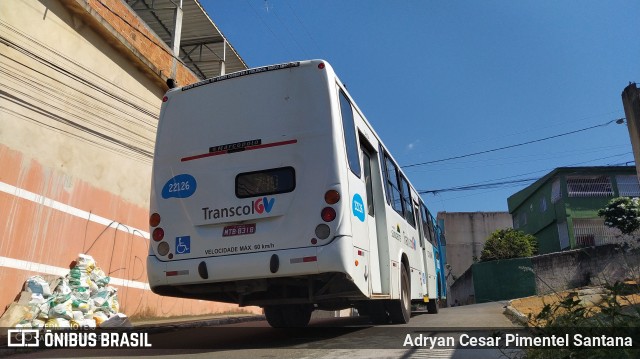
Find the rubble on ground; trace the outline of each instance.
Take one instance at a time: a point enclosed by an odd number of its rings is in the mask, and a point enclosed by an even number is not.
[[[119,304],[117,296],[117,289],[108,285],[111,279],[96,264],[95,260],[89,255],[79,254],[74,267],[65,277],[35,275],[27,279],[18,300],[10,305],[0,320],[0,326],[32,329],[75,328],[88,328],[121,326],[131,326],[126,316],[119,312]]]

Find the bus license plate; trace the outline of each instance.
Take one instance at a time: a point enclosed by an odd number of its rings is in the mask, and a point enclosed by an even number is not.
[[[223,228],[222,236],[225,237],[254,234],[256,230],[256,223],[252,224],[247,224],[227,226]]]

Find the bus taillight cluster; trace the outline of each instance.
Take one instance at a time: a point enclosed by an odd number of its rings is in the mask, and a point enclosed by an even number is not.
[[[324,197],[326,204],[333,205],[339,202],[340,198],[339,192],[335,190],[330,190],[325,193]],[[326,207],[322,210],[321,215],[322,219],[326,222],[332,222],[336,217],[336,210],[331,207]]]
[[[151,227],[155,227],[152,232],[152,239],[156,242],[160,242],[158,245],[158,254],[164,256],[169,252],[170,248],[167,242],[161,242],[164,238],[165,233],[163,228],[158,227],[161,221],[161,217],[158,213],[154,213],[150,216],[149,223]]]
[[[318,225],[315,230],[316,237],[321,240],[323,240],[329,237],[331,232],[330,227],[326,224],[323,223]],[[335,209],[331,207],[324,207],[321,212],[321,217],[323,221],[328,223],[334,221],[337,215]],[[340,200],[340,195],[338,191],[334,190],[330,190],[325,193],[324,198],[325,202],[329,205],[333,205],[337,204]],[[315,238],[310,242],[315,245],[318,242]]]

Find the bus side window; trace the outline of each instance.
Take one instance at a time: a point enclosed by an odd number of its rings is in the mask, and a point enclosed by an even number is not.
[[[413,209],[410,191],[407,179],[402,176],[400,176],[402,191],[402,200],[404,204],[404,208],[405,210],[404,214],[405,218],[410,225],[415,228],[416,226],[416,222]]]
[[[431,215],[429,211],[427,209],[427,216],[429,220],[428,223],[429,226],[430,240],[434,245],[437,245],[436,235],[434,226],[435,226],[432,215]]]
[[[424,236],[429,240],[427,241],[431,242],[431,237],[428,226],[428,219],[426,215],[426,208],[423,203],[420,207],[420,214],[422,222],[422,230],[424,234]],[[424,248],[424,243],[422,245]]]
[[[340,104],[342,121],[347,157],[350,169],[357,177],[361,177],[361,172],[359,152],[356,135],[353,112],[350,101],[347,98],[342,89],[340,92]]]
[[[383,187],[387,204],[391,205],[391,198],[390,191],[388,185],[388,172],[386,164],[386,160],[385,151],[381,144],[379,150],[379,161],[382,173],[382,180],[383,184],[382,187]]]
[[[373,190],[371,168],[371,158],[369,152],[363,148],[363,164],[365,180],[367,200],[367,211],[370,216],[374,216]]]
[[[388,156],[385,156],[385,169],[386,167],[385,179],[388,196],[388,198],[393,209],[401,215],[403,215],[402,201],[401,192],[399,188],[399,181],[397,169],[395,165]]]

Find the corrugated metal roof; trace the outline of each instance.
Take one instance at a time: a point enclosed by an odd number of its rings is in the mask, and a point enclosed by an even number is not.
[[[181,2],[183,13],[180,46],[180,58],[195,74],[203,79],[246,69],[246,64],[210,18],[198,0],[127,0],[128,4],[159,38],[172,48],[176,9]]]

